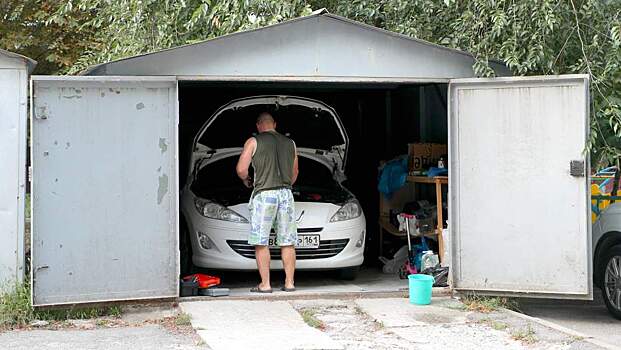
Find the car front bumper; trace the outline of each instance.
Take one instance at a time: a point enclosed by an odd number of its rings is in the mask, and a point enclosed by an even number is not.
[[[205,268],[232,270],[256,270],[256,260],[252,257],[246,257],[239,253],[241,246],[245,245],[246,247],[241,248],[245,255],[253,248],[247,245],[247,241],[250,229],[250,225],[205,218],[193,210],[185,211],[193,252],[192,260],[194,265]],[[339,251],[336,255],[328,257],[322,257],[318,254],[313,254],[310,249],[296,248],[297,256],[296,269],[305,269],[309,270],[322,269],[334,269],[359,266],[363,263],[363,259],[366,225],[364,215],[355,219],[333,223],[327,223],[320,232],[299,233],[300,235],[309,234],[319,234],[321,243],[318,252],[327,249],[323,245],[327,246],[339,242]],[[272,258],[270,268],[276,270],[283,269],[282,260]],[[209,250],[202,246],[199,242],[199,233],[206,235],[209,239]],[[238,252],[232,248],[237,247]]]

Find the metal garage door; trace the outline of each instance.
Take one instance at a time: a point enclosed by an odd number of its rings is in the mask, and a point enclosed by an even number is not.
[[[591,230],[589,200],[588,157],[585,152],[589,126],[588,76],[579,75],[569,76],[484,79],[462,79],[451,81],[449,88],[450,158],[450,228],[452,236],[452,275],[454,288],[493,294],[527,294],[531,296],[574,298],[592,298]]]
[[[23,267],[24,263],[24,214],[26,136],[26,125],[27,79],[28,73],[26,69],[6,69],[0,68],[0,288],[4,287],[13,283],[22,281],[24,273]]]
[[[178,295],[177,172],[177,100],[175,79],[166,77],[36,77],[32,78],[33,241],[32,246],[33,286],[33,305],[44,305],[134,299],[174,297]]]

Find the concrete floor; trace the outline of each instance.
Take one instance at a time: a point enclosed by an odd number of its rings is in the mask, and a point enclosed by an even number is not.
[[[584,334],[600,342],[610,345],[611,348],[621,349],[621,321],[614,318],[608,313],[605,306],[599,289],[595,289],[594,294],[594,301],[578,301],[558,300],[536,299],[520,299],[520,308],[522,312],[528,315],[552,322],[562,326]]]
[[[394,296],[404,296],[408,290],[408,281],[400,279],[397,274],[384,274],[379,268],[362,268],[356,280],[348,281],[340,279],[335,271],[296,271],[296,293],[287,293],[280,291],[284,280],[284,274],[281,270],[272,272],[271,280],[274,293],[268,295],[264,294],[250,293],[249,289],[257,285],[259,279],[257,272],[213,271],[202,271],[205,273],[221,277],[222,283],[221,287],[230,288],[230,296],[234,298],[265,298],[270,296],[274,298],[301,295],[307,296],[332,294],[340,296],[359,296],[369,294],[388,294]],[[435,288],[434,294],[438,295],[445,292],[445,288]],[[213,299],[209,297],[191,297],[202,299],[208,298]]]

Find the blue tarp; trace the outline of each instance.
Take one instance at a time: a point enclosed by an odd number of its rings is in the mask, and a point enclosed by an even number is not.
[[[389,161],[384,166],[381,171],[378,186],[378,190],[388,198],[390,198],[394,192],[401,188],[406,183],[408,172],[408,167],[407,158],[403,157]]]

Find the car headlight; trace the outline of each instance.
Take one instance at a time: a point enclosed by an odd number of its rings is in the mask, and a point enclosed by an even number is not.
[[[201,215],[208,218],[226,221],[241,223],[248,223],[248,220],[239,214],[234,211],[227,208],[219,204],[200,198],[196,198],[194,202],[197,210]]]
[[[332,217],[329,222],[335,222],[353,219],[358,217],[362,215],[362,210],[359,203],[355,200],[351,200],[343,205]]]

